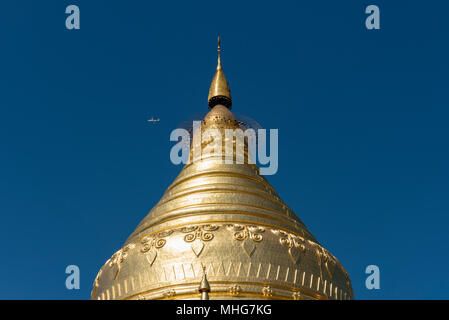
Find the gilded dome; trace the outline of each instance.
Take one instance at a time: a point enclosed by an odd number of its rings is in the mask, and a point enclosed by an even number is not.
[[[349,277],[340,262],[319,243],[288,205],[283,202],[274,189],[260,173],[257,166],[248,162],[227,164],[223,160],[223,155],[212,153],[186,165],[155,206],[141,222],[120,249],[101,268],[94,282],[91,299],[201,299],[207,296],[211,299],[353,299],[353,294]],[[238,128],[239,124],[226,105],[216,104],[203,120],[201,130],[211,128],[221,130]],[[223,147],[223,141],[202,139],[201,147]]]

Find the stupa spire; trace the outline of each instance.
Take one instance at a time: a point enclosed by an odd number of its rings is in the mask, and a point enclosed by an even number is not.
[[[209,300],[209,292],[211,291],[209,283],[207,279],[206,269],[203,265],[203,276],[198,290],[201,294],[201,300]]]
[[[220,36],[218,36],[217,43],[218,41],[217,51],[218,61],[217,66],[217,70],[222,68],[221,63],[221,49],[220,40]]]
[[[232,105],[232,100],[229,85],[227,81],[222,68],[221,59],[221,53],[222,49],[221,48],[220,37],[219,35],[218,40],[217,52],[218,58],[216,72],[212,80],[209,92],[208,100],[208,104],[209,108],[213,108],[216,105],[220,104],[225,106],[230,109]]]

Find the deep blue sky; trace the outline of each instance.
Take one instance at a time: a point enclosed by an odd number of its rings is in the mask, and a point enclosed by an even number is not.
[[[222,34],[224,69],[231,86],[234,111],[257,120],[265,128],[279,128],[279,172],[267,178],[325,247],[340,259],[350,275],[357,299],[440,299],[449,297],[449,244],[449,193],[448,106],[449,43],[447,15],[449,8],[447,1],[194,1],[61,1],[2,0],[0,4],[0,137],[0,299],[88,299],[94,278],[101,265],[117,250],[160,197],[182,168],[169,162],[170,132],[193,114],[207,111],[206,98],[216,64],[216,36]],[[376,3],[381,9],[381,31],[368,31],[365,27],[365,6]],[[81,31],[65,30],[65,6],[77,3],[81,11]],[[81,268],[81,291],[65,290],[65,266],[75,264]],[[381,290],[365,289],[365,268],[372,263],[381,267]],[[162,119],[157,125],[146,122],[151,116]]]

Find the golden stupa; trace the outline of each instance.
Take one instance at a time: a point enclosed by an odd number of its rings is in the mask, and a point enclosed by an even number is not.
[[[248,162],[228,164],[213,154],[188,163],[169,187],[162,198],[137,227],[120,250],[113,254],[100,270],[94,282],[91,299],[105,300],[114,299],[279,299],[295,300],[316,299],[353,299],[353,293],[349,276],[339,261],[318,242],[302,222],[280,198],[274,189],[260,173],[257,166]],[[208,100],[210,111],[201,123],[201,130],[212,128],[220,130],[239,128],[239,123],[230,111],[232,102],[229,86],[221,67],[219,43],[218,66],[210,88]],[[214,147],[215,140],[202,141],[202,146]],[[248,156],[246,144],[244,155]]]

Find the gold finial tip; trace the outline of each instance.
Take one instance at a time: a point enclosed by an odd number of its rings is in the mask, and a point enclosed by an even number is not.
[[[218,56],[218,60],[216,72],[211,84],[209,92],[208,101],[209,108],[213,108],[216,104],[221,104],[231,109],[232,104],[232,100],[230,91],[229,86],[223,72],[221,62],[221,38],[219,35],[217,39],[218,44],[217,49]]]
[[[217,52],[218,61],[217,66],[217,70],[221,69],[222,68],[221,63],[221,51],[220,36],[218,36],[217,43],[218,41]]]
[[[203,271],[204,271],[200,285],[198,290],[200,293],[203,292],[210,292],[211,289],[210,288],[209,282],[208,282],[206,273],[205,272],[205,267],[203,267]]]

